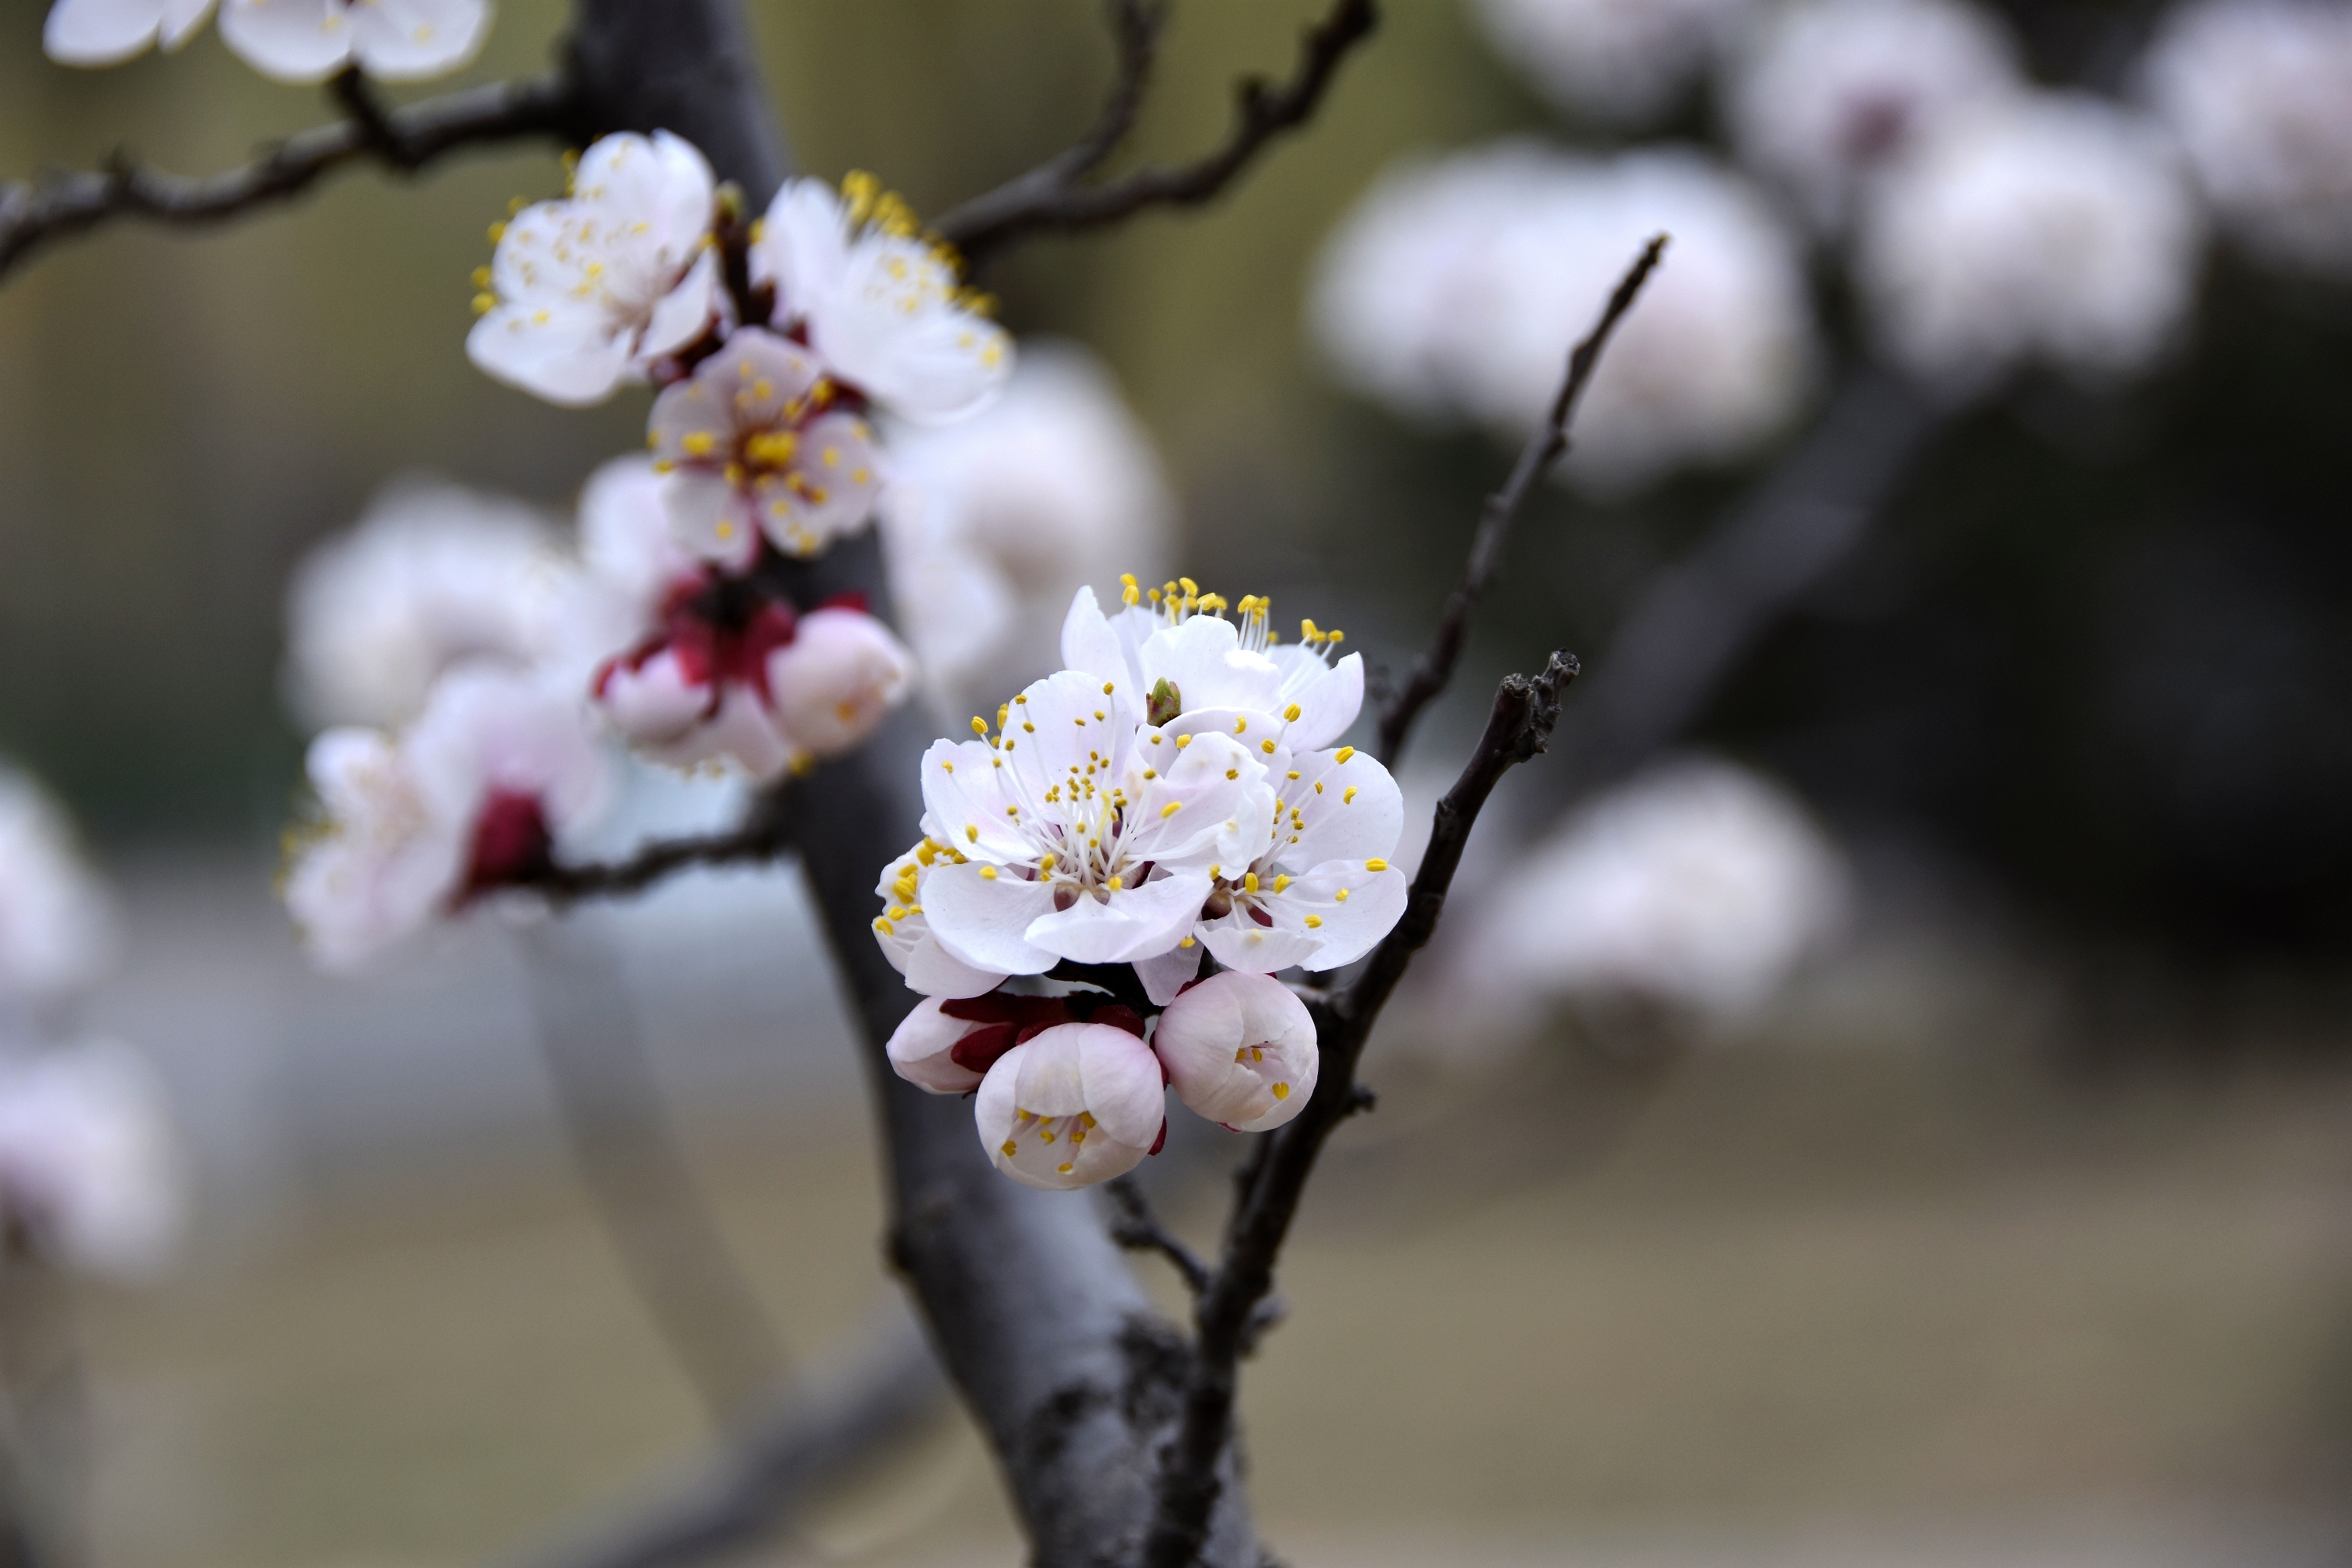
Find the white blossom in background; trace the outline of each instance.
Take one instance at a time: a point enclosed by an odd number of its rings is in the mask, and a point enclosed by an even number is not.
[[[1854,269],[1884,353],[1915,375],[1958,393],[1976,390],[2030,361],[2095,378],[2141,371],[2179,339],[2188,321],[2201,256],[2203,216],[2163,132],[2134,114],[2088,97],[2043,93],[1983,108],[1942,128],[1871,193],[1864,206]]]
[[[374,78],[389,80],[424,79],[453,72],[472,60],[487,34],[490,18],[489,0],[222,0],[220,32],[228,46],[256,69],[277,79],[293,82],[320,81],[352,64]]]
[[[1861,184],[1958,112],[2022,90],[2015,42],[1997,16],[1964,0],[1798,0],[1760,15],[1726,57],[1722,106],[1741,161],[1790,190],[1817,228],[1842,228]]]
[[[2274,263],[2342,276],[2352,273],[2352,7],[2322,0],[2206,0],[2177,7],[2168,17],[2143,67],[2146,97],[2176,135],[2224,227],[2252,252]]]
[[[171,1262],[185,1222],[181,1161],[160,1081],[143,1057],[118,1043],[90,1043],[26,1057],[0,1057],[0,1206],[25,1221],[70,1265],[94,1274],[130,1282],[151,1279]]]
[[[1309,305],[1310,326],[1324,355],[1342,381],[1411,416],[1475,422],[1516,443],[1547,416],[1573,343],[1587,332],[1641,244],[1663,229],[1673,237],[1665,260],[1614,336],[1580,409],[1576,446],[1559,471],[1565,481],[1599,493],[1622,493],[1685,464],[1733,461],[1786,426],[1810,393],[1817,352],[1799,243],[1768,203],[1740,177],[1691,149],[1661,146],[1596,159],[1510,141],[1440,160],[1403,163],[1381,176],[1325,247]]]
[[[456,664],[474,659],[523,668],[550,655],[562,637],[558,621],[578,573],[543,515],[521,503],[437,481],[411,479],[386,487],[352,530],[315,545],[294,570],[288,593],[287,692],[296,712],[310,724],[392,725],[415,716],[439,675]]]
[[[807,558],[866,522],[883,484],[880,464],[864,417],[833,406],[835,389],[814,357],[797,344],[761,328],[744,328],[731,334],[721,351],[700,363],[691,376],[665,389],[654,403],[648,433],[657,467],[666,476],[663,499],[678,542],[706,558],[739,571],[750,566],[762,536],[785,554]]]
[[[946,423],[979,413],[999,393],[1013,367],[1011,340],[961,288],[954,259],[917,235],[913,216],[897,197],[880,192],[869,176],[852,174],[838,194],[821,179],[789,180],[774,196],[751,249],[751,276],[777,291],[772,322],[779,331],[797,328],[829,370],[883,411],[919,424]]]
[[[553,404],[576,407],[604,401],[625,380],[646,380],[656,363],[697,342],[727,307],[717,251],[710,242],[717,190],[710,167],[696,147],[658,130],[650,138],[625,132],[596,141],[582,156],[566,199],[532,205],[499,228],[488,289],[475,300],[483,313],[466,340],[468,356],[484,372]]]
[[[1153,1050],[1166,1068],[1170,1086],[1188,1109],[1236,1131],[1264,1131],[1294,1119],[1311,1097],[1320,1068],[1314,1022],[1304,1005],[1287,987],[1264,974],[1230,971],[1202,980],[1169,1003],[1152,1035]]]
[[[588,824],[611,795],[610,761],[586,725],[582,697],[571,684],[544,676],[469,667],[444,675],[416,721],[398,736],[352,727],[327,730],[310,746],[306,768],[323,818],[293,851],[282,894],[313,958],[329,971],[355,972],[427,925],[543,861],[566,835]]]
[[[982,1146],[998,1169],[1025,1185],[1050,1190],[1074,1189],[1123,1174],[1156,1149],[1165,1131],[1165,1091],[1160,1061],[1136,1035],[1107,1024],[1072,1023],[1051,1027],[1007,1052],[989,1069],[975,1097],[975,1114]]]
[[[947,427],[895,426],[887,432],[891,472],[880,521],[898,621],[943,711],[962,712],[1052,668],[1061,616],[1078,586],[1112,580],[1129,563],[1154,571],[1165,557],[1175,512],[1172,492],[1157,453],[1103,364],[1075,342],[1025,342],[1003,395],[983,414]]]
[[[175,50],[190,39],[212,13],[215,0],[54,0],[44,25],[43,46],[47,56],[60,63],[85,68],[111,66],[129,59],[159,44],[164,50]]]
[[[115,942],[110,901],[102,884],[84,862],[68,821],[55,803],[31,779],[0,767],[0,1005],[38,1005],[78,992],[101,976],[113,961]]]
[[[1459,944],[1454,989],[1465,997],[1519,1003],[1570,997],[1644,999],[1717,1020],[1735,1020],[1770,1000],[1801,961],[1837,931],[1846,916],[1849,877],[1839,853],[1789,793],[1751,772],[1717,761],[1691,761],[1663,765],[1591,803],[1542,843],[1520,855],[1507,883],[1479,902]]]
[[[1568,110],[1614,124],[1641,124],[1669,110],[1705,67],[1719,37],[1751,7],[1752,0],[1473,0],[1472,9],[1502,59],[1521,71],[1549,99]]]

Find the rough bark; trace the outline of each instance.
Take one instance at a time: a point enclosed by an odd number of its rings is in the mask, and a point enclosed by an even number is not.
[[[788,816],[841,976],[860,1023],[879,1110],[892,1207],[889,1257],[907,1278],[951,1376],[992,1442],[1041,1568],[1132,1562],[1150,1520],[1156,1450],[1172,1427],[1189,1353],[1182,1337],[1150,1306],[1088,1194],[1036,1193],[999,1177],[982,1155],[966,1103],[923,1094],[890,1073],[881,1047],[917,999],[882,957],[869,929],[879,870],[918,837],[919,724],[904,713],[854,754],[824,766],[791,788]],[[667,129],[694,142],[758,208],[787,174],[783,140],[759,79],[742,18],[732,0],[581,0],[571,53],[584,119],[597,130]],[[870,532],[806,568],[797,595],[804,603],[853,589],[887,614],[878,543]],[[1238,1486],[1226,1486],[1202,1557],[1210,1564],[1255,1565],[1258,1552]]]

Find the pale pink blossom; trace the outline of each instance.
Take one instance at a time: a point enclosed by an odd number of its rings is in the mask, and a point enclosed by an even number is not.
[[[93,1042],[22,1058],[0,1058],[0,1211],[26,1226],[67,1263],[98,1275],[132,1282],[151,1279],[172,1260],[185,1220],[182,1163],[159,1078],[143,1057],[119,1043]]]
[[[1472,8],[1503,60],[1524,73],[1546,96],[1572,112],[1619,124],[1642,123],[1664,114],[1701,72],[1717,41],[1755,0],[1477,0]]]
[[[100,978],[110,965],[116,950],[111,903],[105,888],[84,860],[67,816],[37,784],[12,770],[0,768],[0,1005],[39,1005],[68,997]]]
[[[215,0],[54,0],[44,26],[43,45],[46,54],[61,63],[81,67],[103,67],[121,63],[159,44],[165,51],[178,49],[200,28],[214,8]]]
[[[502,226],[492,262],[490,289],[477,300],[486,310],[466,340],[468,355],[486,373],[559,405],[586,405],[606,400],[624,381],[646,381],[655,365],[702,339],[727,304],[711,240],[716,195],[713,174],[699,151],[676,135],[657,131],[650,138],[628,132],[605,137],[588,147],[574,174],[569,197],[530,205]]]
[[[257,69],[281,81],[319,81],[352,64],[375,78],[389,80],[424,79],[446,74],[470,62],[486,37],[490,18],[489,0],[222,0],[220,31],[228,47]]]
[[[1004,1053],[987,1071],[975,1098],[975,1117],[982,1147],[998,1169],[1024,1185],[1049,1190],[1075,1189],[1124,1174],[1157,1148],[1165,1130],[1165,1091],[1160,1063],[1135,1033],[1108,1024],[1074,1023],[1051,1027]]]
[[[1193,984],[1166,1005],[1152,1034],[1151,1044],[1178,1098],[1198,1114],[1239,1131],[1263,1131],[1295,1119],[1311,1096],[1320,1069],[1316,1030],[1306,1006],[1286,986],[1263,974],[1227,971]]]

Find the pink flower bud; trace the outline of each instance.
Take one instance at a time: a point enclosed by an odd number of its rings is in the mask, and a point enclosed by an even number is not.
[[[800,618],[794,640],[769,654],[768,679],[772,707],[782,728],[798,742],[819,756],[836,754],[859,743],[909,691],[916,669],[912,655],[881,621],[861,610],[822,607]]]
[[[1164,1089],[1160,1063],[1134,1033],[1105,1023],[1054,1026],[1005,1053],[989,1069],[978,1091],[974,1111],[982,1145],[998,1169],[1027,1186],[1065,1191],[1097,1183],[1129,1171],[1157,1146],[1165,1126]]]
[[[1288,988],[1266,975],[1229,970],[1189,988],[1163,1011],[1152,1044],[1180,1100],[1198,1113],[1238,1131],[1258,1131],[1279,1126],[1296,1116],[1312,1095],[1320,1066],[1315,1027],[1307,1008]]]

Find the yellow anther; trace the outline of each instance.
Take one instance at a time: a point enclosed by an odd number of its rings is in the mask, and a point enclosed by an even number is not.
[[[507,231],[507,225],[502,221],[490,224],[488,229],[488,239],[495,245],[502,240]]]
[[[954,768],[952,761],[943,761],[941,764],[944,771],[950,773],[954,773]]]
[[[1181,808],[1181,803],[1171,802],[1163,807],[1160,815],[1163,820],[1173,816]]]
[[[1187,599],[1196,599],[1200,592],[1197,583],[1188,577],[1181,577],[1175,581],[1182,589]]]
[[[980,875],[983,879],[992,880],[997,879],[998,874],[996,868],[992,866],[982,866],[980,870]]]
[[[1018,1152],[1017,1142],[1008,1139],[1001,1147],[1001,1152],[1008,1158],[1016,1156]]]
[[[1271,1086],[1271,1091],[1278,1101],[1286,1100],[1290,1090],[1290,1086],[1286,1082],[1277,1082]]]
[[[986,721],[982,717],[975,716],[971,720],[971,727],[976,735],[983,737],[988,733],[989,728]]]
[[[1276,749],[1276,743],[1272,738],[1261,742],[1261,749],[1263,752],[1271,755]]]
[[[1156,770],[1148,768],[1143,773],[1144,779],[1148,781],[1155,779],[1159,776]]]
[[[1310,929],[1317,929],[1323,923],[1318,916],[1310,914],[1306,916],[1304,923]]]
[[[1057,1166],[1057,1173],[1068,1174],[1074,1171],[1074,1163],[1065,1163]]]
[[[1238,775],[1238,770],[1234,768],[1230,768],[1225,772],[1225,776],[1230,780],[1237,779]]]
[[[1285,890],[1291,879],[1286,874],[1277,874],[1274,885],[1274,891],[1277,894]]]
[[[790,432],[769,431],[751,436],[744,444],[745,454],[753,463],[764,468],[781,468],[792,462],[797,451],[797,437]]]
[[[688,432],[679,442],[682,450],[691,457],[706,457],[715,449],[715,437],[711,433],[704,431]]]
[[[1107,695],[1112,694],[1115,689],[1115,682],[1106,681],[1102,688],[1103,693]]]
[[[967,841],[976,843],[979,837],[979,828],[975,826],[967,826]]]
[[[1260,891],[1259,879],[1255,872],[1245,873],[1244,880],[1245,892],[1252,894],[1256,894]]]
[[[489,268],[486,266],[476,268],[470,277],[477,289],[488,289],[492,281],[492,275]]]
[[[1196,945],[1196,940],[1189,935],[1180,940],[1178,945],[1180,949],[1191,949]]]
[[[1343,793],[1343,804],[1351,804],[1358,792],[1358,786],[1350,785]]]
[[[1344,766],[1356,753],[1356,749],[1350,745],[1339,749],[1335,755],[1335,763]]]
[[[1234,733],[1238,734],[1245,731],[1246,726],[1246,717],[1237,717],[1234,725]]]
[[[1079,1120],[1087,1129],[1094,1129],[1097,1124],[1096,1120],[1090,1112],[1080,1111]]]
[[[1040,1142],[1050,1144],[1056,1141],[1055,1135],[1050,1129],[1041,1128],[1039,1133]]]
[[[481,292],[474,296],[471,303],[474,313],[478,316],[487,314],[495,308],[499,302],[495,295],[488,292]]]
[[[1311,618],[1306,618],[1301,621],[1301,637],[1302,641],[1311,644],[1324,640],[1324,637]]]
[[[1383,858],[1371,858],[1365,862],[1366,869],[1375,873],[1383,872],[1389,868],[1389,863]]]
[[[1336,645],[1344,640],[1344,632],[1335,628],[1328,634],[1327,640],[1329,645]]]
[[[1189,745],[1192,736],[1187,734],[1178,736],[1176,742],[1180,749]]]
[[[1294,702],[1286,708],[1283,714],[1285,721],[1288,722],[1294,722],[1297,721],[1302,711],[1301,706]]]
[[[886,918],[877,918],[874,923],[876,931],[881,935],[887,936],[894,933],[894,928],[891,921]]]

